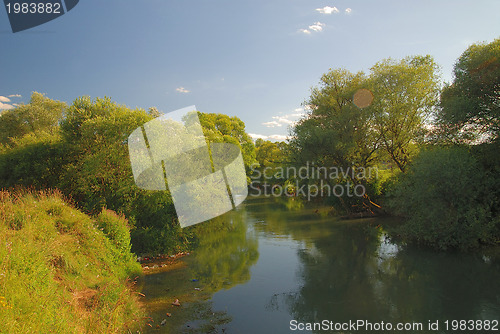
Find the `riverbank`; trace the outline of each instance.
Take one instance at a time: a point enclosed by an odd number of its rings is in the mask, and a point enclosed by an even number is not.
[[[130,240],[126,219],[106,209],[93,219],[67,204],[58,192],[22,193],[13,193],[2,191],[0,198],[0,322],[5,333],[121,333],[139,329],[144,321],[144,311],[136,291],[136,279],[142,275],[140,266],[130,251]]]
[[[191,254],[188,252],[181,252],[171,255],[161,254],[163,255],[153,256],[137,257],[137,261],[140,263],[142,270],[143,274],[149,274],[167,271],[174,269],[182,264],[182,262],[178,260]]]
[[[193,276],[192,266],[196,256],[187,252],[183,252],[173,255],[162,255],[154,257],[140,258],[144,277],[139,281],[140,295],[148,316],[141,333],[177,333],[181,332],[198,333],[220,332],[231,319],[225,312],[214,311],[210,300],[214,291],[199,277]]]

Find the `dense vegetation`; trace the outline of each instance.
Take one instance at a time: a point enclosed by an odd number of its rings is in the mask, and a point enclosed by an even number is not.
[[[441,249],[467,249],[500,243],[500,117],[500,38],[488,44],[473,44],[462,54],[455,65],[453,82],[443,85],[438,74],[438,67],[431,56],[414,56],[400,60],[386,59],[375,64],[368,73],[352,73],[344,69],[329,69],[304,104],[307,114],[292,127],[288,144],[259,140],[253,143],[240,119],[219,114],[198,114],[207,140],[235,144],[241,149],[250,188],[259,193],[265,185],[276,185],[266,195],[285,189],[280,195],[299,196],[304,189],[317,191],[313,200],[324,200],[330,204],[335,214],[355,217],[385,213],[403,216],[406,221],[392,234],[408,242],[414,242]],[[121,332],[134,327],[142,314],[127,279],[141,272],[133,254],[175,253],[197,245],[202,249],[207,238],[216,237],[202,225],[180,228],[169,191],[146,191],[135,186],[130,164],[127,140],[131,132],[159,115],[158,109],[131,109],[104,98],[79,97],[69,106],[34,92],[29,103],[0,113],[0,244],[0,311],[2,326],[9,332]],[[211,222],[210,229],[242,232],[243,228],[220,219]],[[333,196],[317,196],[320,189],[335,189],[339,186],[347,191]],[[255,251],[240,253],[242,263],[253,263],[256,258]],[[307,177],[287,174],[294,169],[307,169]],[[337,168],[339,173],[319,172],[318,167]],[[201,273],[217,265],[207,257],[207,268],[197,268]],[[223,269],[243,275],[247,269],[230,267]],[[243,241],[235,238],[233,248],[240,249]],[[362,194],[353,196],[360,187],[364,190]],[[375,169],[375,174],[360,172]],[[205,239],[199,238],[200,233],[208,235]]]
[[[342,185],[349,192],[361,185],[365,191],[362,196],[339,195],[326,198],[338,214],[351,216],[388,212],[407,216],[407,222],[399,234],[405,238],[441,248],[468,248],[498,242],[500,234],[498,220],[498,177],[500,40],[491,43],[471,45],[456,62],[453,83],[443,85],[438,74],[438,67],[431,56],[413,56],[400,60],[386,59],[375,64],[368,73],[352,73],[344,69],[331,69],[321,77],[320,85],[312,89],[310,97],[303,104],[309,112],[291,128],[291,138],[287,144],[259,140],[254,144],[246,132],[244,123],[237,118],[218,114],[198,114],[208,142],[231,142],[241,147],[249,182],[278,184],[286,188],[286,195],[298,195],[302,186],[314,187]],[[131,229],[132,251],[139,253],[169,253],[188,249],[197,239],[197,226],[183,229],[179,226],[169,191],[145,191],[135,186],[128,157],[127,138],[133,130],[159,115],[156,109],[131,109],[104,98],[79,97],[69,106],[34,92],[29,103],[2,112],[0,119],[0,188],[22,187],[37,189],[58,189],[83,212],[95,216],[108,209],[124,215],[128,220]],[[308,164],[319,166],[334,166],[348,172],[375,167],[377,174],[359,176],[355,173],[341,173],[334,177],[325,175],[321,178],[302,178],[276,174],[283,167],[302,167]]]
[[[454,81],[443,89],[434,121],[430,142],[421,147],[421,152],[416,158],[409,172],[399,177],[394,187],[392,204],[396,212],[402,213],[409,218],[401,233],[407,238],[442,249],[451,248],[469,249],[484,244],[498,244],[500,240],[500,217],[498,207],[500,203],[500,137],[500,38],[488,44],[476,44],[469,47],[458,60],[454,69]]]
[[[2,191],[0,195],[0,296],[0,320],[3,332],[10,333],[121,333],[138,327],[143,314],[129,279],[141,274],[141,269],[130,250],[130,237],[126,219],[109,210],[103,210],[93,219],[67,204],[59,192],[35,192],[13,193]]]
[[[153,107],[148,111],[121,106],[106,98],[92,100],[88,97],[77,98],[70,106],[34,92],[29,103],[1,113],[0,121],[0,187],[11,190],[0,193],[0,241],[7,246],[2,249],[0,288],[0,319],[6,331],[19,333],[48,332],[60,333],[77,332],[114,333],[134,329],[143,315],[136,297],[132,295],[132,282],[128,279],[142,274],[134,253],[175,253],[198,243],[195,230],[181,229],[178,224],[171,196],[165,191],[145,191],[135,186],[128,154],[127,138],[134,129],[160,115]],[[245,132],[242,120],[223,115],[199,114],[206,136],[213,142],[230,142],[241,147],[247,170],[255,161],[254,144]],[[220,228],[230,228],[222,222]],[[66,203],[73,203],[80,211]]]
[[[128,155],[127,138],[133,130],[157,116],[158,112],[153,107],[148,111],[128,108],[117,104],[108,98],[99,98],[92,100],[88,97],[80,97],[69,106],[34,92],[29,104],[2,113],[0,127],[7,135],[0,139],[0,186],[4,188],[23,186],[38,189],[57,188],[73,201],[78,208],[92,215],[98,214],[104,208],[110,209],[126,216],[131,225],[133,251],[137,253],[168,253],[186,250],[195,236],[193,229],[180,229],[171,197],[168,191],[144,191],[135,185]],[[236,144],[242,149],[244,161],[248,170],[255,161],[254,144],[244,130],[244,123],[239,119],[217,114],[200,114],[200,119],[206,135],[213,142],[227,142]]]
[[[289,161],[297,166],[313,160],[317,165],[362,168],[373,166],[380,172],[377,179],[361,178],[351,175],[335,178],[325,178],[324,182],[361,184],[367,188],[364,198],[343,196],[332,198],[334,205],[341,206],[345,212],[362,211],[372,213],[380,207],[373,202],[383,203],[384,211],[407,217],[406,223],[397,233],[408,241],[413,241],[441,249],[454,248],[469,249],[485,244],[497,244],[500,240],[500,220],[498,211],[500,170],[499,150],[500,80],[500,38],[491,43],[472,45],[464,52],[455,65],[453,82],[441,88],[436,65],[430,56],[409,57],[399,61],[385,60],[374,65],[368,75],[336,69],[324,74],[319,87],[313,88],[310,98],[305,102],[310,111],[292,130]]]
[[[334,195],[322,198],[331,205],[336,214],[345,214],[352,217],[386,213],[404,216],[407,222],[393,234],[407,241],[420,243],[441,249],[454,248],[467,249],[486,244],[497,244],[500,240],[500,226],[498,208],[500,201],[499,117],[500,113],[500,38],[488,44],[474,44],[464,52],[455,65],[453,83],[443,85],[438,74],[438,67],[430,56],[408,57],[399,61],[391,59],[380,61],[371,68],[369,73],[352,73],[344,69],[331,69],[321,77],[320,86],[312,88],[310,97],[303,103],[308,112],[291,130],[291,138],[288,144],[257,140],[256,145],[256,157],[260,165],[255,170],[259,178],[254,178],[254,189],[260,191],[263,183],[278,184],[293,194],[301,186],[314,190],[341,185],[352,190],[361,185],[366,191],[363,196]],[[280,170],[283,166],[295,168],[307,168],[314,177],[280,176]],[[317,177],[320,166],[355,172],[336,175],[324,173]],[[376,177],[356,173],[371,168],[376,170]]]

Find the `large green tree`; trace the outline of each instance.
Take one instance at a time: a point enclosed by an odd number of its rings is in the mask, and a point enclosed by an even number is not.
[[[13,131],[6,137],[10,143],[0,151],[0,187],[25,186],[40,188],[60,188],[64,194],[71,198],[77,206],[87,212],[97,214],[104,208],[112,209],[120,213],[124,213],[134,227],[131,233],[134,251],[153,253],[178,251],[187,247],[187,240],[194,234],[179,227],[172,199],[168,191],[149,191],[138,188],[135,184],[129,159],[128,137],[136,129],[160,114],[154,107],[146,111],[139,108],[131,109],[105,98],[79,97],[69,107],[35,92],[30,104],[9,111],[0,118],[0,124]],[[199,114],[208,141],[233,143],[241,147],[247,167],[255,162],[255,148],[240,119],[217,114]],[[15,121],[20,130],[11,125]],[[8,120],[5,115],[13,116]]]
[[[371,117],[369,110],[356,107],[352,102],[354,93],[367,85],[366,77],[362,72],[352,73],[344,69],[334,69],[324,74],[321,78],[319,86],[312,89],[311,95],[306,104],[310,110],[309,114],[298,122],[292,130],[292,138],[290,143],[294,161],[299,163],[314,162],[326,166],[333,166],[346,167],[354,164],[358,166],[366,166],[374,159],[375,153],[379,146],[379,141],[370,123]]]
[[[286,156],[285,157],[286,148],[287,144],[283,142],[273,142],[266,140],[258,138],[255,143],[256,153],[256,158],[258,163],[261,168],[269,167],[273,167],[281,165],[285,162]]]
[[[46,97],[42,94],[34,91],[31,96],[30,103],[26,104],[22,104],[13,109],[2,111],[0,119],[0,144],[11,144],[16,138],[20,138],[29,133],[37,133],[43,131],[50,131],[56,129],[67,106],[64,102],[50,99]]]
[[[444,88],[441,97],[441,109],[438,116],[442,136],[450,141],[458,142],[462,141],[469,142],[491,140],[498,140],[500,132],[500,38],[488,44],[484,43],[473,44],[464,51],[454,66],[454,79],[452,83]]]
[[[437,104],[440,86],[438,72],[438,67],[431,56],[415,56],[405,58],[399,61],[387,59],[377,63],[371,68],[370,81],[370,88],[374,96],[374,100],[370,107],[373,123],[373,127],[379,136],[383,148],[395,165],[403,172],[412,158],[417,152],[418,144],[424,141],[427,125],[429,125]]]
[[[372,166],[377,159],[380,146],[380,140],[372,122],[373,117],[369,108],[361,108],[353,104],[353,98],[356,92],[365,88],[368,84],[367,78],[363,72],[352,73],[344,69],[334,69],[324,74],[321,78],[320,85],[312,89],[311,96],[305,103],[308,107],[310,113],[300,120],[292,130],[292,134],[290,142],[290,162],[300,169],[307,165],[313,172],[313,165],[324,169],[335,168],[344,172],[337,176],[331,176],[330,172],[317,175],[306,180],[301,179],[300,183],[309,185],[313,184],[322,187],[326,184],[332,188],[338,185],[343,185],[344,190],[348,188],[352,191],[356,185],[367,185],[367,178],[354,176],[353,171]],[[360,198],[349,196],[348,191],[344,191],[334,202],[339,204],[350,215],[353,211],[364,210],[372,204],[368,198]]]
[[[244,162],[247,171],[251,169],[252,164],[256,163],[255,146],[251,138],[245,130],[245,123],[235,116],[231,117],[223,114],[209,113],[199,113],[198,114],[207,142],[220,143],[229,143],[237,145],[241,149]]]

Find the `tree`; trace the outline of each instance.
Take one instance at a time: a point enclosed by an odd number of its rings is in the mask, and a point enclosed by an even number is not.
[[[0,144],[10,144],[14,138],[19,138],[31,132],[36,133],[43,131],[50,131],[56,129],[66,107],[66,103],[50,99],[46,97],[42,94],[37,92],[33,92],[29,104],[23,104],[13,109],[2,112],[0,119]]]
[[[61,123],[62,136],[71,152],[73,159],[66,167],[61,187],[76,200],[83,209],[88,212],[100,212],[104,207],[129,214],[129,218],[134,205],[134,199],[140,191],[134,184],[130,163],[127,145],[128,136],[134,130],[153,118],[141,109],[131,110],[125,106],[119,105],[108,98],[97,98],[93,101],[88,97],[80,97],[67,109],[66,116]]]
[[[439,80],[437,72],[438,68],[432,57],[428,56],[407,57],[398,62],[391,59],[387,59],[377,63],[371,68],[370,85],[374,98],[373,102],[370,107],[373,117],[373,126],[381,141],[381,145],[399,169],[404,172],[413,155],[418,151],[418,144],[424,141],[425,128],[434,112],[437,104],[439,93]]]
[[[279,143],[274,143],[270,141],[265,141],[259,138],[257,139],[255,144],[256,150],[256,158],[258,163],[260,167],[271,167],[275,166],[280,165],[284,162],[285,156],[284,150],[286,143],[278,142]]]
[[[28,133],[24,137],[14,139],[11,147],[6,148],[0,155],[0,188],[23,186],[41,189],[55,188],[59,187],[60,178],[67,163],[69,156],[65,146],[62,142],[59,134],[41,133]]]
[[[358,108],[351,102],[356,91],[366,86],[366,77],[362,72],[352,73],[344,69],[336,69],[328,72],[321,77],[320,86],[313,88],[309,99],[306,103],[311,109],[310,113],[304,118],[300,120],[292,130],[292,138],[290,144],[294,161],[301,163],[314,161],[325,166],[333,166],[346,167],[354,164],[358,166],[365,166],[371,163],[379,146],[379,142],[370,124],[371,116],[367,109]]]
[[[159,117],[161,114],[157,108],[153,106],[153,107],[148,108],[148,114],[155,118]]]
[[[255,150],[254,144],[251,138],[245,131],[245,124],[237,117],[231,117],[223,114],[207,113],[199,113],[198,114],[207,141],[217,143],[231,143],[236,145],[241,149],[244,162],[247,171],[251,169],[252,164],[256,163]]]
[[[301,179],[299,183],[313,184],[321,188],[325,184],[332,189],[338,185],[350,191],[360,184],[365,190],[369,178],[359,177],[358,173],[353,171],[373,166],[379,156],[380,140],[372,122],[373,117],[371,109],[365,107],[361,108],[352,103],[356,92],[367,87],[369,83],[363,72],[352,73],[344,69],[335,69],[328,72],[321,77],[320,86],[312,89],[311,96],[306,102],[309,107],[309,114],[298,122],[292,130],[290,145],[290,162],[300,168],[308,166],[313,170],[313,165],[320,167],[323,171],[335,168],[344,172],[333,178],[329,172],[306,180]],[[349,214],[359,210],[364,211],[373,204],[366,195],[364,198],[349,196],[347,191],[343,191],[342,195],[338,196],[338,200],[345,211]]]
[[[452,141],[464,141],[468,142],[490,140],[498,140],[500,131],[500,38],[488,44],[484,43],[474,44],[464,51],[454,66],[454,80],[452,84],[444,87],[441,97],[441,107],[438,118],[442,136]]]

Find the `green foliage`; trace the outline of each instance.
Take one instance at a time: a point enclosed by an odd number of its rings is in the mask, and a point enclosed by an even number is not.
[[[431,149],[421,152],[412,165],[408,173],[401,175],[392,192],[392,202],[398,213],[409,218],[402,230],[402,234],[408,239],[442,249],[453,248],[467,249],[476,247],[482,244],[492,244],[500,239],[500,221],[496,207],[495,185],[499,183],[487,175],[480,163],[464,148],[457,147],[445,148],[436,147]]]
[[[495,140],[499,138],[500,126],[500,38],[490,43],[472,44],[460,57],[454,67],[454,82],[444,88],[441,97],[441,107],[438,118],[441,129],[440,135],[447,141],[458,142],[464,141],[469,142],[477,140]]]
[[[402,229],[402,234],[406,239],[441,249],[453,248],[468,249],[484,244],[495,244],[500,238],[500,220],[497,207],[500,196],[499,188],[500,164],[498,158],[498,143],[491,143],[467,147],[434,147],[421,153],[411,166],[407,174],[391,179],[387,184],[392,184],[392,204],[395,212],[407,216],[408,220]],[[468,48],[457,61],[454,70],[454,82],[443,89],[435,123],[434,135],[438,142],[470,144],[479,141],[492,141],[498,138],[499,94],[498,90],[500,69],[500,39],[488,44],[475,44]],[[407,141],[416,144],[422,143],[418,132],[410,133]],[[398,88],[390,88],[398,95],[403,94]],[[421,96],[416,100],[417,104],[425,100],[425,96]],[[406,128],[399,121],[396,127]],[[426,74],[431,75],[430,67],[428,67]],[[434,95],[430,89],[430,95],[434,100]],[[418,151],[418,146],[414,146],[414,151]]]
[[[418,144],[423,142],[426,131],[424,126],[430,119],[437,104],[439,92],[439,79],[437,73],[438,67],[431,56],[417,56],[405,58],[398,62],[391,59],[387,59],[377,63],[371,68],[370,83],[370,88],[374,96],[373,102],[369,108],[372,114],[373,127],[379,136],[381,146],[400,170],[404,172],[407,165],[418,151]]]
[[[66,163],[68,151],[60,140],[60,135],[43,132],[36,133],[30,133],[21,138],[18,138],[12,141],[13,147],[0,154],[0,187],[4,187],[27,186],[42,189],[57,187],[61,179],[62,168]]]
[[[363,72],[353,73],[343,69],[336,69],[328,72],[321,77],[320,86],[312,89],[311,96],[306,103],[310,109],[310,113],[298,122],[293,129],[292,138],[290,142],[291,162],[297,168],[314,164],[321,167],[328,168],[333,167],[344,171],[364,169],[371,167],[383,156],[380,141],[380,135],[376,132],[373,122],[373,111],[369,108],[360,108],[353,104],[353,96],[358,90],[368,87],[369,81]],[[300,180],[300,183],[327,185],[331,188],[340,184],[344,190],[348,187],[352,190],[354,186],[361,184],[368,192],[368,196],[374,196],[374,188],[369,183],[375,181],[361,178],[352,177],[352,173],[348,172],[344,175],[334,179],[327,174],[323,176],[323,180]],[[348,215],[353,211],[364,210],[372,205],[367,197],[363,198],[348,196],[346,190],[341,197],[331,196],[330,204],[341,207]]]
[[[231,117],[223,114],[205,113],[198,113],[198,114],[207,142],[224,143],[231,143],[236,145],[241,149],[246,170],[249,171],[252,164],[256,163],[255,151],[255,147],[251,138],[245,131],[245,124],[237,117]]]
[[[130,215],[136,218],[137,223],[135,227],[131,232],[132,244],[132,249],[135,253],[148,254],[156,254],[161,253],[172,254],[189,249],[189,243],[192,237],[191,233],[186,230],[181,228],[178,222],[173,203],[172,198],[168,192],[162,191],[144,191],[135,199],[134,208]]]
[[[361,71],[355,74],[343,69],[336,69],[328,72],[321,77],[320,87],[313,88],[307,104],[312,109],[309,115],[299,121],[293,129],[293,137],[290,144],[292,151],[292,161],[301,163],[314,161],[323,166],[349,166],[353,163],[365,167],[373,158],[378,145],[377,139],[370,126],[370,116],[366,109],[360,109],[352,104],[352,99],[355,92],[366,84],[366,77]]]
[[[119,246],[128,250],[129,242],[123,238],[124,226],[120,232],[120,219],[111,217],[104,208],[123,214],[133,226],[132,233],[133,250],[142,253],[167,253],[186,250],[192,235],[182,230],[179,226],[172,200],[168,191],[156,192],[139,189],[135,184],[130,164],[127,140],[131,132],[159,115],[157,108],[151,108],[147,111],[140,109],[131,109],[105,98],[92,99],[86,96],[78,98],[68,107],[62,103],[52,100],[34,92],[30,104],[3,113],[0,119],[0,128],[5,129],[5,138],[0,144],[0,187],[28,186],[38,189],[58,188],[85,212],[99,216],[106,231]],[[244,161],[248,170],[256,162],[253,142],[245,131],[244,123],[237,118],[218,114],[199,114],[208,141],[232,143],[242,148]]]
[[[127,281],[127,277],[133,277],[141,274],[141,268],[129,251],[118,247],[99,230],[91,218],[66,204],[58,192],[34,193],[16,193],[0,192],[0,242],[3,246],[0,250],[0,292],[3,302],[0,306],[0,319],[2,330],[11,333],[121,333],[138,326],[137,320],[143,316],[143,312]]]
[[[87,96],[76,100],[68,109],[66,117],[61,124],[62,134],[75,153],[73,162],[67,166],[63,177],[62,188],[75,199],[86,212],[98,213],[105,207],[124,214],[134,226],[131,232],[134,253],[168,253],[186,249],[187,241],[178,225],[170,192],[156,192],[139,189],[135,184],[130,164],[127,143],[127,138],[133,130],[152,119],[153,115],[141,109],[132,110],[114,103],[108,98],[91,100]]]
[[[130,244],[130,236],[128,222],[124,216],[118,215],[112,210],[103,209],[100,214],[96,217],[97,225],[109,239],[113,242],[115,246],[120,252],[125,253],[129,253],[131,245]]]
[[[0,144],[9,144],[13,139],[20,138],[29,133],[36,133],[42,131],[50,131],[58,127],[58,123],[66,107],[65,103],[60,101],[52,100],[37,92],[32,92],[30,103],[26,105],[21,105],[13,109],[2,112],[0,119]]]
[[[256,160],[260,167],[273,167],[281,165],[285,162],[286,156],[286,143],[282,142],[277,142],[265,141],[259,138],[257,139],[255,144],[256,150]]]
[[[361,72],[355,74],[343,69],[331,70],[321,77],[320,86],[312,89],[312,94],[306,103],[312,111],[294,127],[291,145],[294,152],[294,159],[301,161],[315,161],[324,165],[329,164],[346,167],[351,165],[366,166],[389,159],[403,172],[417,150],[417,144],[423,141],[425,132],[424,125],[431,115],[436,104],[439,91],[439,82],[437,74],[437,66],[431,56],[416,56],[397,61],[386,59],[372,66],[369,77]],[[361,108],[352,103],[355,93],[368,87],[374,97],[371,103]]]
[[[288,163],[287,160],[287,153],[288,145],[283,142],[277,142],[265,141],[261,139],[257,139],[255,143],[256,151],[256,157],[257,163],[252,166],[253,172],[251,175],[252,180],[261,183],[271,182],[273,184],[283,184],[288,180],[281,178],[277,178],[271,177],[279,174],[279,170]]]

